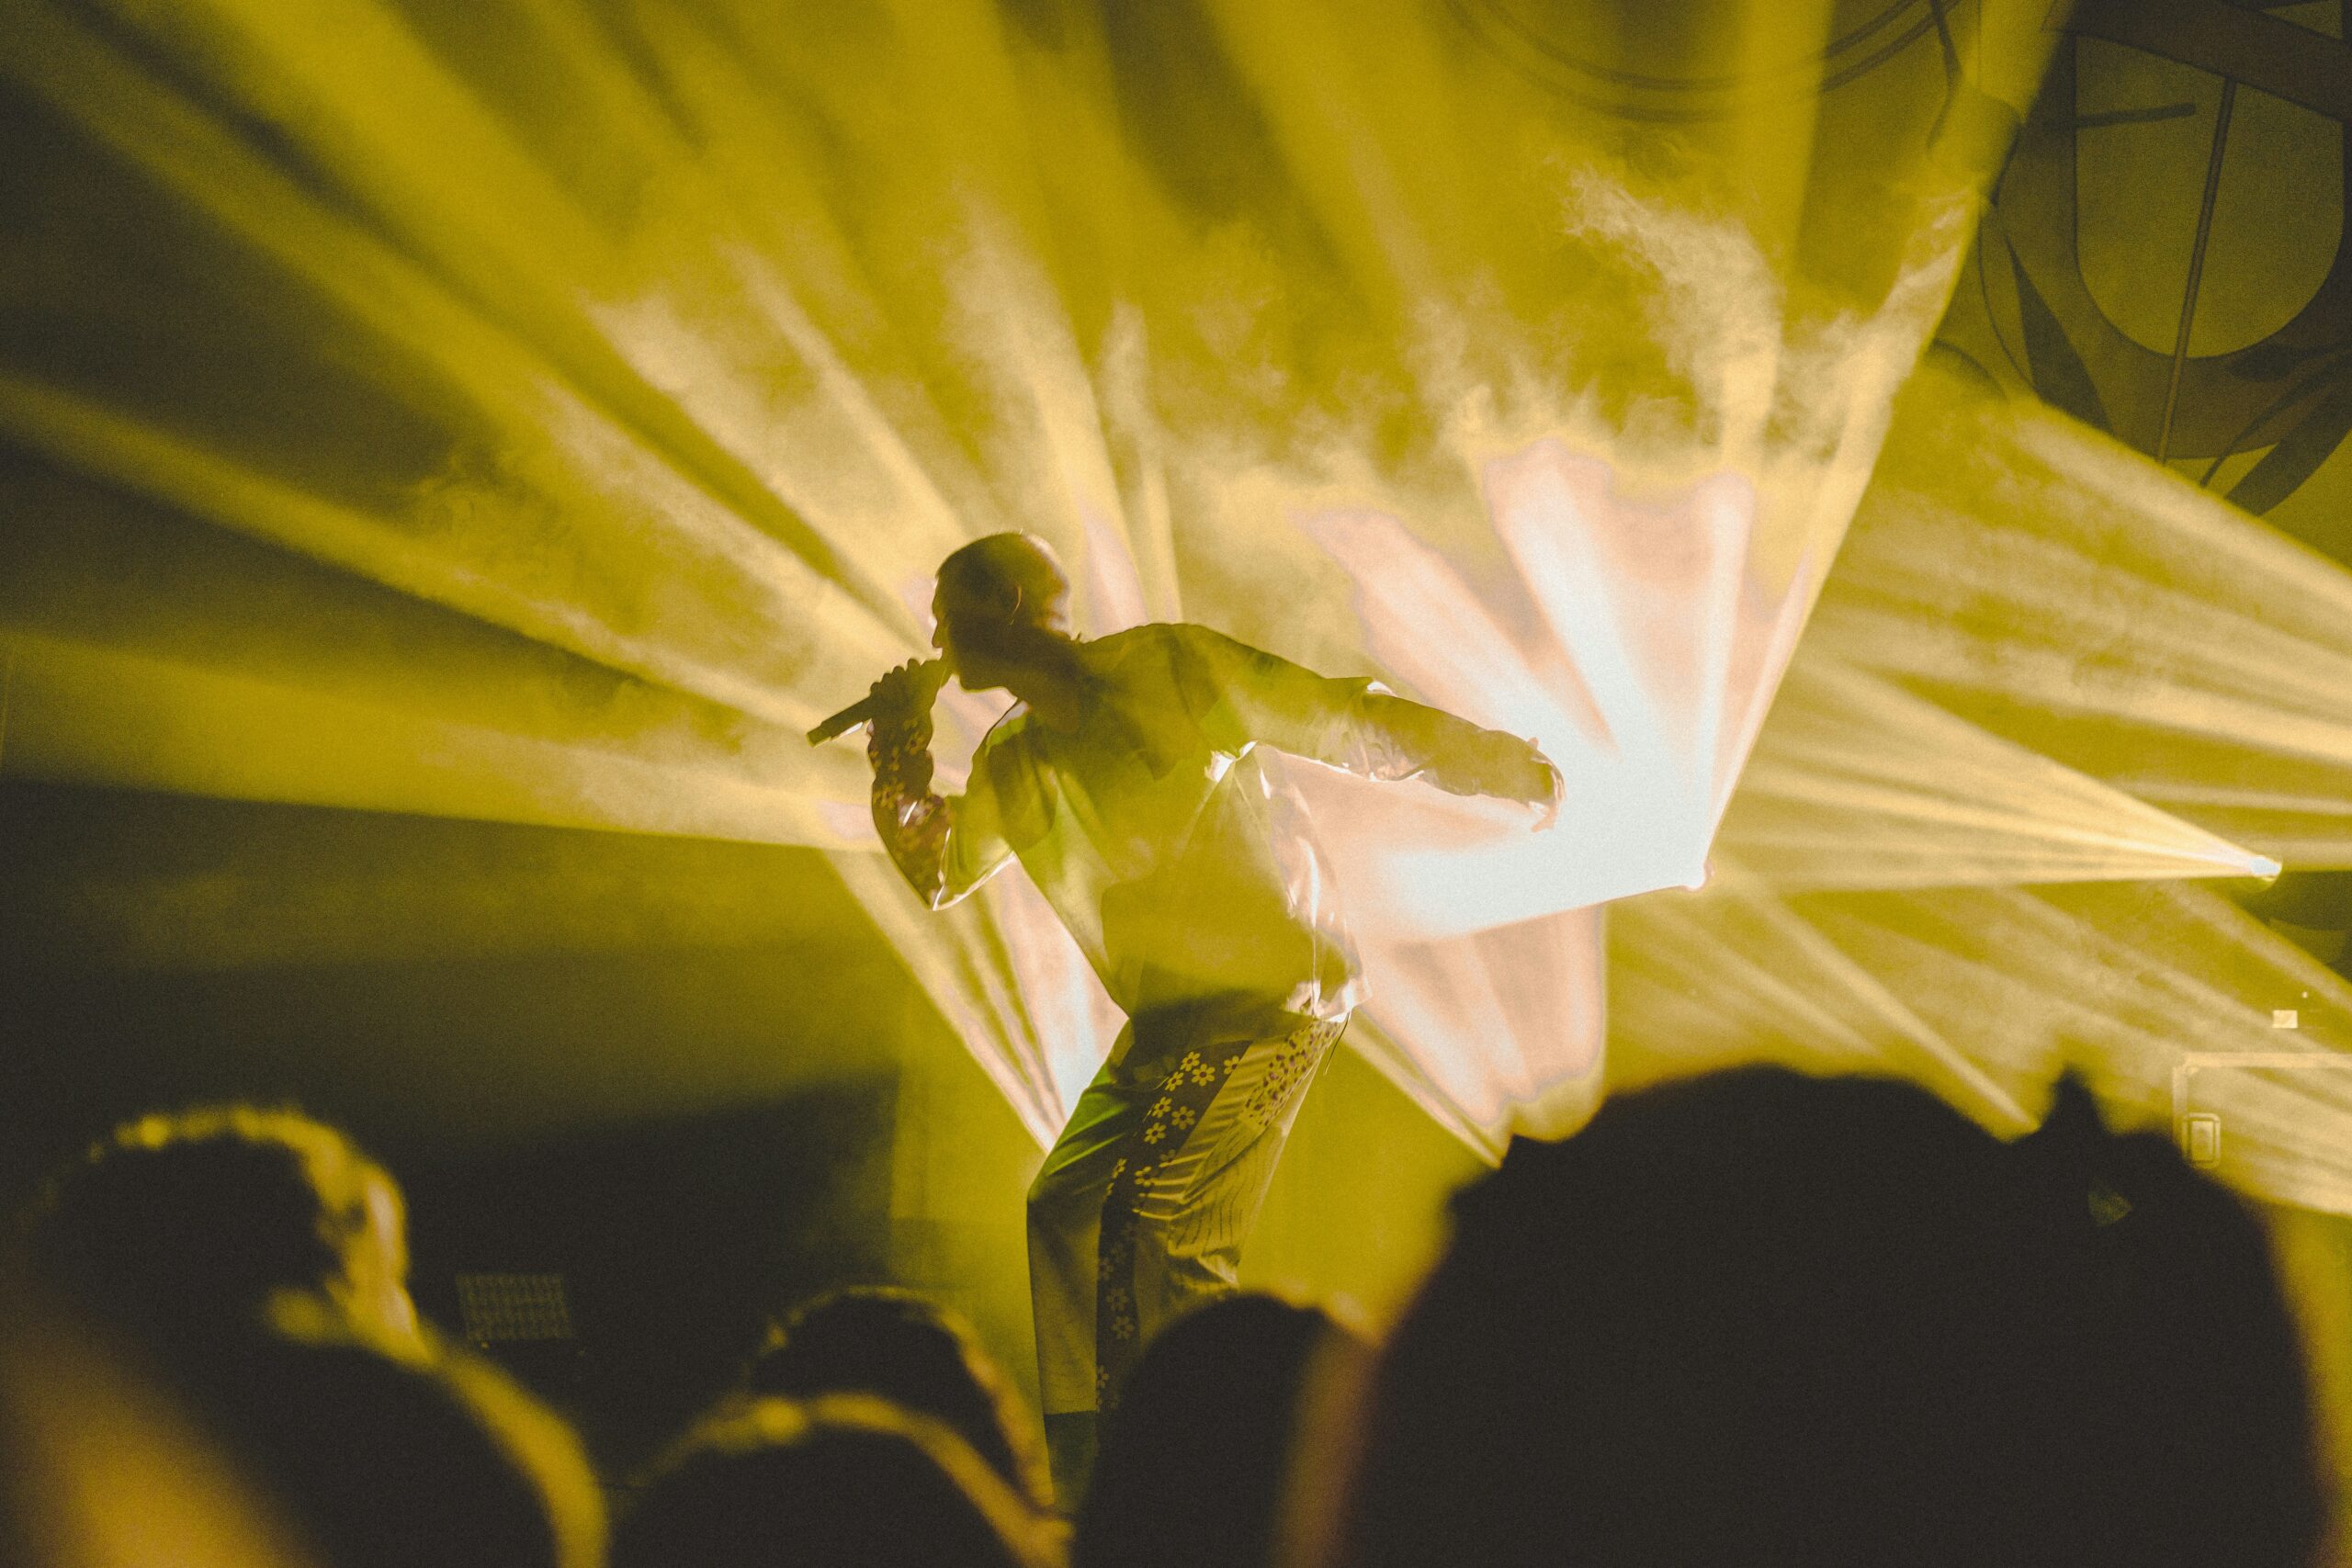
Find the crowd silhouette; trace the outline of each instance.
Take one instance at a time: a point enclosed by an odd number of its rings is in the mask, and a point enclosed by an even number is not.
[[[1313,1307],[1246,1293],[1207,1304],[1161,1332],[1129,1372],[1082,1497],[1050,1495],[1037,1416],[954,1314],[909,1292],[855,1287],[813,1301],[770,1331],[740,1381],[642,1473],[602,1485],[565,1423],[497,1368],[421,1324],[407,1294],[403,1202],[394,1178],[334,1129],[294,1112],[227,1106],[143,1117],[100,1139],[28,1208],[0,1280],[0,1562],[84,1568],[173,1562],[197,1568],[1400,1568],[1705,1564],[2305,1568],[2329,1546],[2331,1504],[2303,1353],[2260,1217],[2154,1135],[2111,1134],[2078,1082],[2062,1079],[2041,1130],[2005,1143],[1907,1084],[1747,1068],[1620,1096],[1564,1142],[1523,1142],[1454,1199],[1452,1240],[1398,1322],[1374,1340]]]

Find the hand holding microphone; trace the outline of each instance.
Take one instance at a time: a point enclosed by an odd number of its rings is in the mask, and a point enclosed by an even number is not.
[[[945,657],[911,660],[892,670],[875,682],[865,697],[836,713],[806,733],[812,748],[866,724],[908,721],[926,715],[954,671]]]

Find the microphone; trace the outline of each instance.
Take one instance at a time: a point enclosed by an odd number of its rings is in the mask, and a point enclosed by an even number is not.
[[[881,707],[873,693],[834,714],[807,732],[808,742],[814,748],[876,718]],[[909,672],[926,707],[934,701],[952,672],[944,657],[916,661]]]

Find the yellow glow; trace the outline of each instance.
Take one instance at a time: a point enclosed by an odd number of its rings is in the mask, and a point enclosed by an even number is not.
[[[2044,409],[1990,399],[1929,366],[1907,391],[1882,468],[1812,632],[1807,650],[1903,679],[2013,740],[2241,843],[2267,859],[2303,866],[2352,865],[2352,575],[2196,487]]]
[[[2222,897],[2185,883],[1811,895],[1788,901],[1759,890],[1638,902],[1617,911],[1611,967],[1611,1078],[1623,1084],[1763,1055],[1827,1071],[1892,1070],[1920,1077],[1997,1130],[2020,1131],[2061,1065],[2086,1071],[2113,1117],[2168,1134],[2173,1129],[2172,1075],[2188,1053],[2336,1055],[2352,1043],[2352,987]],[[2267,1198],[2352,1213],[2352,1074],[2252,1067],[2199,1074],[2194,1105],[2223,1117],[2222,1175]],[[2274,1028],[2278,1008],[2297,1009],[2301,1028]]]
[[[12,1292],[0,1314],[0,1391],[5,1391],[10,1451],[7,1535],[12,1555],[62,1568],[111,1568],[118,1564],[167,1562],[191,1568],[318,1568],[298,1528],[183,1407],[80,1330],[60,1326],[53,1314],[39,1314]]]
[[[1950,85],[1926,47],[1821,94],[1833,6],[1744,4],[1662,59],[1597,26],[1603,71],[1756,84],[1691,90],[1672,115],[1555,79],[1443,8],[1385,0],[1351,17],[1233,0],[1153,15],[1027,15],[969,0],[853,8],[791,27],[735,0],[633,10],[608,30],[557,3],[414,12],[374,0],[209,0],[119,18],[181,70],[169,77],[72,8],[32,0],[12,11],[0,67],[125,171],[114,177],[217,259],[230,358],[183,378],[224,391],[216,412],[51,364],[0,364],[0,423],[52,463],[628,676],[626,710],[411,693],[185,637],[158,648],[104,615],[18,626],[40,664],[8,765],[153,787],[828,844],[864,842],[854,751],[795,758],[774,743],[920,647],[928,570],[960,538],[1012,525],[1044,532],[1071,563],[1090,630],[1182,613],[1327,670],[1382,669],[1426,696],[1544,739],[1573,778],[1564,825],[1530,842],[1519,817],[1396,790],[1329,798],[1380,993],[1366,1046],[1440,1118],[1479,1143],[1589,1108],[1601,1022],[1596,900],[1703,881],[1708,846],[1877,457],[1889,403],[1940,310],[1992,151],[1932,139]],[[1034,897],[1011,885],[951,919],[915,919],[871,857],[844,856],[843,874],[1034,1132],[1046,1135],[1115,1021]],[[2226,848],[2050,773],[1988,820],[1871,778],[1833,749],[1791,760],[1782,783],[1815,809],[1875,810],[1880,867],[1896,867],[1911,829],[1975,844],[1973,872],[2247,864]],[[2052,36],[2026,6],[1974,9],[1973,91],[2025,106]],[[413,433],[366,451],[333,423],[351,367]],[[954,693],[943,705],[943,777],[953,781],[990,706]],[[300,304],[311,341],[239,358],[270,323],[271,296]],[[245,389],[288,381],[312,395],[266,422],[239,412]]]
[[[754,842],[834,845],[864,811],[862,784],[849,758],[814,760],[788,731],[774,732],[757,766],[673,731],[616,738],[605,745],[548,739],[307,686],[104,647],[18,634],[5,640],[14,658],[6,767],[11,773],[187,794],[504,821],[729,838]]]
[[[1756,1055],[1911,1076],[2004,1132],[2028,1125],[2060,1060],[2086,1065],[2112,1105],[2160,1129],[2182,1052],[2339,1052],[2352,999],[2333,975],[2190,879],[2352,863],[2352,578],[2188,485],[2036,405],[1990,400],[1921,355],[1974,230],[1975,201],[2060,33],[2047,0],[1911,7],[1955,28],[1958,81],[1931,32],[1858,71],[1829,0],[1721,0],[1691,28],[1625,28],[1626,0],[1061,5],[927,0],[796,7],[729,0],[584,6],[566,0],[15,0],[0,9],[0,80],[28,128],[27,330],[0,344],[0,502],[28,525],[0,547],[8,773],[249,799],[820,847],[1009,1107],[926,1179],[1004,1231],[956,1264],[1010,1279],[1021,1136],[1047,1143],[1120,1022],[1059,923],[1017,876],[936,917],[873,851],[855,748],[808,752],[797,732],[923,646],[931,570],[962,540],[1013,526],[1045,534],[1071,567],[1081,630],[1187,616],[1333,673],[1363,673],[1546,743],[1572,780],[1562,825],[1531,840],[1520,812],[1296,770],[1340,854],[1373,987],[1350,1038],[1364,1059],[1307,1109],[1292,1168],[1416,1215],[1395,1234],[1333,1235],[1273,1203],[1258,1263],[1279,1277],[1400,1279],[1430,1241],[1434,1194],[1516,1131],[1565,1132],[1611,1086]],[[2352,1074],[2251,1066],[2199,1073],[2233,1182],[2352,1212]],[[558,1082],[595,1116],[776,1089],[808,1065],[609,1058],[588,1073],[555,1028],[489,1066],[401,1055],[402,1096],[460,1122],[484,1077]],[[647,891],[640,927],[571,909],[520,935],[488,888],[410,954],[758,931],[759,877]],[[226,965],[318,954],[380,926],[287,933],[330,889],[253,937],[160,935],[132,954]],[[940,703],[941,779],[952,786],[1001,702],[952,691]],[[151,933],[201,919],[210,890],[139,886]]]
[[[2277,874],[2278,865],[2125,794],[1962,720],[1889,682],[1838,665],[1831,656],[1808,649],[1797,660],[1746,773],[1721,840],[1725,853],[1782,891]]]

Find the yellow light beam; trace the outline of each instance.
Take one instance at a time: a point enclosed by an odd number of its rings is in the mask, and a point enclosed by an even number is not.
[[[1803,1060],[1821,1070],[1879,1069],[1916,1077],[1983,1116],[1981,1099],[1955,1093],[1947,1068],[1962,1062],[2016,1106],[2030,1106],[2063,1063],[2087,1070],[2112,1114],[2133,1125],[2171,1132],[2171,1073],[2188,1052],[2338,1054],[2352,1046],[2352,987],[2222,897],[2188,883],[1819,894],[1780,902],[1759,921],[1767,894],[1725,888],[1635,902],[1618,910],[1612,972],[1611,1050],[1634,1078],[1761,1055]],[[2222,1174],[2262,1196],[2352,1213],[2352,1077],[2247,1070],[2199,1089],[2225,1121]],[[1925,1039],[1945,1042],[1951,1054],[1931,1068],[1918,1053]],[[2275,1027],[2280,1009],[2294,1010],[2297,1028]],[[1900,998],[1900,1016],[1884,1011],[1883,997]]]
[[[16,661],[5,766],[11,775],[222,797],[560,826],[738,839],[754,842],[838,845],[864,821],[863,788],[822,762],[794,765],[781,745],[753,768],[721,753],[696,765],[609,747],[552,741],[255,677],[115,649],[14,632],[6,637]]]
[[[573,554],[549,554],[541,517],[526,510],[443,497],[453,512],[429,547],[386,518],[368,515],[252,471],[217,452],[71,394],[0,372],[0,424],[59,460],[187,512],[533,637],[790,727],[814,721],[840,688],[887,664],[901,646],[842,600],[825,615],[827,587],[802,573],[795,593],[783,551],[763,549],[774,571],[754,576],[749,560],[694,548],[703,535],[674,533],[675,547],[598,571]],[[602,434],[592,426],[570,433],[583,456]],[[647,570],[660,570],[659,590],[647,604]],[[797,695],[793,689],[813,674],[818,694]],[[535,555],[543,558],[537,570],[516,570]],[[692,506],[692,494],[678,494],[674,505]]]
[[[1810,648],[1800,650],[1717,840],[1724,853],[1783,891],[2277,874],[2278,864],[1946,712],[1887,682],[1842,666]]]
[[[125,26],[158,28],[157,46],[213,80],[237,106],[270,121],[376,208],[372,220],[322,201],[200,110],[41,0],[10,9],[5,61],[28,87],[331,298],[497,412],[520,402],[522,417],[504,425],[527,439],[545,393],[578,406],[585,419],[614,426],[615,445],[685,476],[671,481],[702,489],[703,525],[726,548],[736,531],[780,539],[865,610],[907,637],[917,626],[902,606],[854,570],[595,333],[583,304],[614,285],[615,248],[383,8],[356,0],[298,19],[276,6],[227,4],[147,14]],[[385,51],[354,72],[350,50],[362,42]],[[438,278],[416,255],[447,270]]]
[[[2352,573],[2046,408],[2001,402],[1928,366],[1907,391],[1882,467],[1810,634],[1822,652],[1924,686],[1964,717],[2290,863],[2352,865],[2352,827],[2337,806],[2352,786]]]

